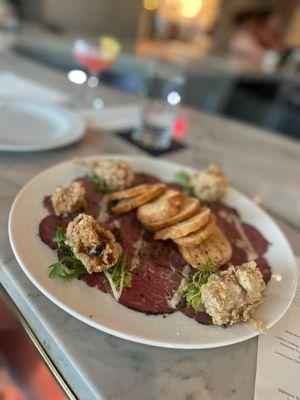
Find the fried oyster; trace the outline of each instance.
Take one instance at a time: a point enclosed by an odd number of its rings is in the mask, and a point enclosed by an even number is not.
[[[79,214],[75,219],[68,224],[66,235],[67,243],[71,248],[74,253],[75,257],[81,261],[87,270],[88,273],[101,272],[112,267],[117,263],[122,252],[121,246],[117,243],[113,234],[101,226],[92,216],[84,214]]]
[[[227,269],[217,274],[212,274],[209,278],[206,284],[201,287],[201,299],[204,305],[206,311],[212,318],[214,325],[231,325],[239,321],[249,322],[253,325],[254,320],[252,317],[253,311],[258,307],[262,300],[264,291],[266,287],[263,277],[255,262],[250,262],[237,266],[231,266]],[[256,325],[258,328],[261,324],[257,323]]]
[[[125,189],[131,186],[133,183],[135,175],[133,170],[129,164],[122,160],[108,159],[97,160],[93,160],[77,158],[74,161],[76,164],[87,167],[90,171],[104,181],[109,189],[112,191],[116,191]]]
[[[57,216],[65,216],[83,210],[86,204],[86,191],[84,185],[80,182],[75,181],[68,186],[64,187],[58,187],[55,191],[51,197],[52,206],[54,211]]]
[[[195,195],[200,199],[208,202],[212,202],[219,201],[226,195],[228,188],[228,179],[225,173],[221,170],[219,166],[215,164],[210,164],[208,168],[202,172],[195,174],[191,177],[191,182]]]

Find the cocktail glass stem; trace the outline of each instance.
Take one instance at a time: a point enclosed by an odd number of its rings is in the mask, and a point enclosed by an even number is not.
[[[98,110],[102,108],[104,104],[103,100],[99,97],[97,95],[99,85],[100,81],[99,77],[99,73],[95,72],[96,71],[91,71],[89,77],[87,81],[87,88],[84,101],[86,107]]]

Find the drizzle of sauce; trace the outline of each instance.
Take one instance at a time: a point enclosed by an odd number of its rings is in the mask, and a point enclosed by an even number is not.
[[[225,221],[229,223],[233,223],[241,238],[237,239],[235,243],[235,244],[238,248],[243,249],[246,253],[248,261],[253,261],[257,259],[258,255],[253,247],[246,234],[244,230],[241,222],[237,216],[233,214],[229,213],[226,213],[226,211],[222,210],[218,212],[220,213],[219,214]]]

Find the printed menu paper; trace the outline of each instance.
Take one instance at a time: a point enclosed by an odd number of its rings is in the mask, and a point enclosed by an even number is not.
[[[300,400],[300,278],[298,278],[298,285],[296,294],[293,303],[287,313],[275,326],[271,328],[268,334],[259,336],[258,344],[257,365],[255,391],[254,400]],[[300,258],[297,263],[300,267]]]

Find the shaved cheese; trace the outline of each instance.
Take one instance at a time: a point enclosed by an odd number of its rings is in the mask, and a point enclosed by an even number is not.
[[[133,245],[134,250],[135,249],[131,262],[130,272],[131,271],[138,267],[140,263],[140,257],[139,253],[142,248],[146,246],[146,242],[143,238],[143,232],[140,237],[138,239]]]
[[[108,200],[104,196],[101,201],[100,204],[100,211],[98,216],[98,220],[100,223],[104,223],[105,222],[109,219],[109,215],[108,204],[109,204]]]
[[[178,288],[174,293],[172,298],[167,300],[168,304],[171,308],[176,309],[178,304],[179,304],[183,296],[182,290],[185,285],[188,281],[189,276],[190,272],[190,267],[189,265],[185,265],[182,272],[183,277]]]
[[[172,298],[167,300],[167,302],[170,307],[174,309],[176,309],[183,296],[182,290],[186,283],[187,283],[187,279],[183,277],[178,288],[176,292],[175,291]]]

